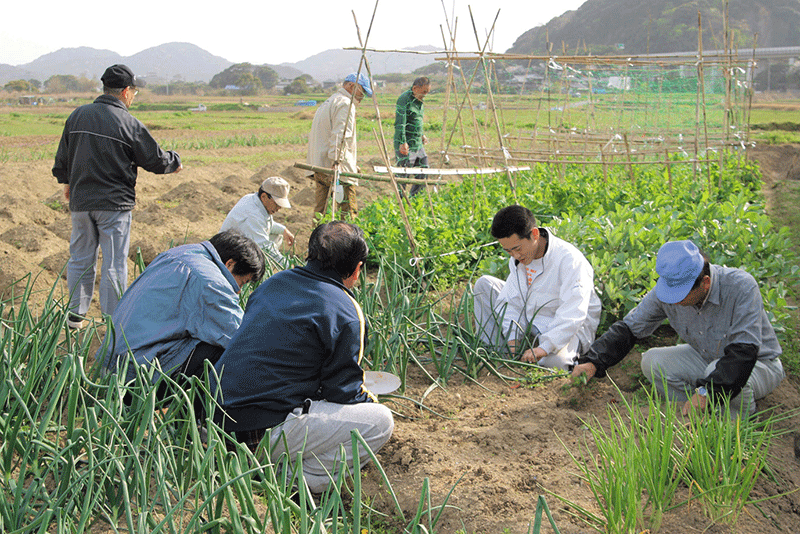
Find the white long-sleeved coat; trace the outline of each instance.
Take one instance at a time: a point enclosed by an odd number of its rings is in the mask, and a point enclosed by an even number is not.
[[[356,102],[351,103],[351,94],[341,86],[333,95],[320,105],[315,114],[309,136],[308,152],[306,161],[310,165],[327,168],[332,168],[334,161],[340,161],[339,171],[353,173],[357,172],[357,141],[355,119],[356,121]],[[358,179],[351,177],[341,176],[339,182],[358,185]],[[342,148],[342,140],[343,136],[345,140]]]
[[[537,271],[529,288],[527,284],[526,266],[516,261],[513,257],[509,259],[510,273],[495,302],[495,311],[503,317],[502,331],[510,340],[522,335],[517,329],[517,324],[524,328],[531,322],[540,330],[539,345],[549,354],[556,353],[569,343],[570,339],[577,335],[582,347],[588,348],[594,339],[600,318],[601,303],[594,289],[593,269],[581,252],[574,246],[548,232],[548,247],[543,257],[533,261],[527,266]]]

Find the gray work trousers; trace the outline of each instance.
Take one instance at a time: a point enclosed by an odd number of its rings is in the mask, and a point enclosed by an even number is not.
[[[271,429],[270,442],[272,452],[271,457],[274,462],[286,451],[293,462],[298,452],[302,451],[303,475],[312,493],[321,493],[338,474],[340,463],[340,453],[343,447],[348,468],[353,467],[351,435],[351,430],[358,430],[371,450],[375,452],[383,446],[391,436],[395,424],[390,409],[379,403],[365,402],[353,404],[338,404],[320,400],[311,403],[307,413],[303,413],[303,408],[298,408],[288,415],[284,422]],[[370,454],[363,447],[359,447],[359,463],[362,467],[370,460]]]
[[[682,403],[686,401],[694,394],[697,381],[709,375],[715,368],[719,359],[709,362],[702,358],[698,352],[688,344],[681,344],[676,346],[651,348],[642,355],[641,367],[644,374],[656,387],[662,396],[668,397],[671,401]],[[746,415],[754,413],[756,409],[755,401],[766,396],[778,386],[785,376],[782,364],[779,358],[771,360],[758,360],[746,384],[739,395],[731,400],[729,407],[731,417],[736,417],[741,413]],[[664,392],[664,380],[668,390]]]
[[[70,242],[70,257],[67,267],[67,281],[70,294],[70,312],[82,315],[88,313],[94,290],[98,254],[101,249],[103,254],[101,278],[99,292],[101,309],[104,314],[113,314],[120,297],[127,287],[128,274],[127,259],[130,243],[131,211],[86,211],[71,213],[72,227]]]

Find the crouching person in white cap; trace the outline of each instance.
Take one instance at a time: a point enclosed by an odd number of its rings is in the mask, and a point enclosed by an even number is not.
[[[772,392],[785,376],[779,357],[782,351],[765,311],[760,291],[754,278],[743,270],[711,264],[694,243],[688,240],[665,243],[658,252],[656,266],[659,277],[656,287],[647,293],[638,305],[593,343],[588,353],[573,370],[574,377],[585,373],[588,378],[605,376],[606,369],[621,361],[639,340],[648,336],[666,319],[685,343],[672,347],[649,348],[642,356],[642,371],[661,393],[673,401],[682,402],[684,415],[695,409],[704,410],[727,397],[732,417],[755,413],[755,401]]]
[[[228,214],[219,231],[236,230],[253,240],[265,253],[271,264],[285,268],[289,266],[286,257],[279,251],[284,241],[291,247],[294,242],[294,236],[284,225],[274,221],[273,215],[283,208],[292,208],[288,198],[290,187],[287,181],[278,176],[272,176],[263,181],[258,191],[242,197]]]

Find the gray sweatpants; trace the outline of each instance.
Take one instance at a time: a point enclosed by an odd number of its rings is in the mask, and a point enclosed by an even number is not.
[[[340,455],[343,445],[348,468],[353,467],[351,436],[351,430],[358,430],[371,450],[375,452],[383,446],[391,436],[394,426],[391,410],[382,404],[366,402],[354,404],[338,404],[321,400],[313,401],[307,414],[302,414],[302,408],[298,408],[288,415],[283,423],[271,429],[270,443],[272,450],[272,460],[276,462],[282,453],[287,452],[293,461],[298,452],[302,451],[303,473],[310,490],[314,493],[321,493],[338,474]],[[370,460],[368,451],[359,446],[359,464],[363,466]]]
[[[131,211],[86,211],[71,213],[72,227],[70,242],[70,257],[67,267],[67,281],[70,292],[70,311],[82,315],[88,313],[94,290],[98,253],[101,248],[103,255],[101,278],[99,292],[101,309],[104,314],[113,314],[120,297],[127,287],[128,272],[127,259],[130,243]]]
[[[656,387],[661,394],[674,402],[683,403],[693,395],[697,381],[711,373],[719,360],[708,362],[694,349],[689,344],[681,344],[676,346],[651,348],[642,355],[641,367],[644,374]],[[731,417],[736,417],[739,413],[752,414],[756,409],[755,401],[764,397],[778,387],[785,375],[780,358],[769,360],[758,360],[746,384],[739,395],[731,400],[729,408]],[[668,391],[664,391],[664,378]]]

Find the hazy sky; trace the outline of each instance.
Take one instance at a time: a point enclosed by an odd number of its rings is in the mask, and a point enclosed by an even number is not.
[[[15,65],[27,63],[42,55],[59,49],[85,46],[113,51],[125,56],[168,42],[188,42],[233,62],[249,62],[254,64],[295,62],[327,49],[359,46],[353,12],[364,39],[375,11],[375,16],[367,46],[378,49],[397,49],[420,45],[442,46],[441,26],[448,35],[445,11],[451,23],[457,18],[457,50],[463,52],[479,50],[470,16],[470,8],[482,44],[499,10],[493,41],[488,48],[496,52],[504,52],[525,31],[581,5],[585,0],[565,0],[561,2],[538,0],[425,0],[377,0],[362,0],[275,0],[215,2],[208,9],[197,3],[146,0],[106,3],[73,0],[51,3],[31,5],[23,1],[5,2],[2,11],[3,24],[0,28],[0,63]]]

